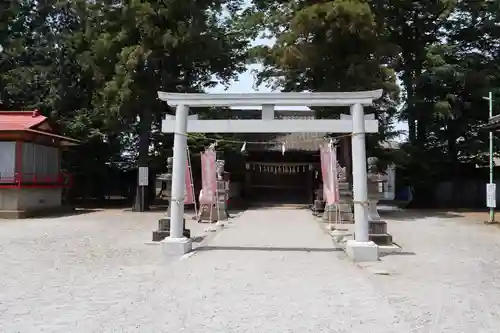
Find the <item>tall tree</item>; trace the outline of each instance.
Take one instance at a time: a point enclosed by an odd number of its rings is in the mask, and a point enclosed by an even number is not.
[[[103,72],[102,76],[106,81],[100,91],[97,108],[107,113],[115,128],[124,128],[139,121],[138,132],[138,167],[149,166],[150,134],[152,122],[160,122],[164,114],[168,111],[166,106],[157,99],[157,91],[196,92],[215,85],[214,76],[223,82],[233,78],[235,74],[243,70],[248,41],[241,38],[239,32],[231,29],[230,17],[237,14],[240,5],[239,1],[217,1],[171,0],[162,2],[130,0],[131,1],[102,1],[96,11],[100,16],[99,26],[102,30],[94,45],[97,65],[104,64],[104,69],[109,69],[109,61],[114,65],[113,72]],[[148,198],[142,198],[138,187],[134,208],[138,210],[148,209]],[[119,49],[116,59],[112,55]],[[145,207],[140,206],[142,202],[146,203]]]
[[[382,25],[378,23],[367,1],[359,0],[313,1],[283,1],[279,2],[255,0],[253,6],[247,12],[247,21],[257,29],[268,32],[267,36],[276,39],[274,46],[257,48],[255,53],[265,68],[260,74],[260,80],[287,91],[346,91],[384,88],[384,96],[375,106],[377,118],[381,121],[382,129],[380,135],[372,137],[370,141],[371,149],[375,148],[380,140],[384,140],[395,134],[392,126],[395,118],[399,90],[397,86],[395,73],[390,66],[389,50],[385,50],[379,42]],[[332,117],[349,110],[338,108],[317,108],[317,112],[320,117]]]
[[[426,137],[425,126],[428,115],[420,106],[415,94],[416,85],[425,69],[424,64],[426,58],[427,48],[437,42],[441,41],[444,36],[443,26],[455,8],[456,0],[441,0],[423,1],[401,0],[372,0],[370,4],[379,23],[383,28],[380,41],[387,45],[397,53],[393,65],[394,70],[400,75],[406,94],[406,102],[403,111],[403,119],[408,122],[410,141],[422,145]]]

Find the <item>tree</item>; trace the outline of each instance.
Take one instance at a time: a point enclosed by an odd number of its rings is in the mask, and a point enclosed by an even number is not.
[[[285,91],[346,91],[376,89],[384,88],[384,96],[369,112],[374,111],[382,126],[381,132],[369,140],[370,149],[373,153],[379,142],[387,139],[396,134],[393,128],[399,94],[394,70],[389,67],[388,51],[379,42],[382,25],[378,23],[367,1],[357,0],[313,1],[262,1],[256,0],[247,13],[247,21],[257,29],[268,32],[267,36],[276,39],[275,45],[268,47],[260,47],[255,50],[256,58],[262,62],[264,69],[259,76],[260,80]],[[319,108],[315,110],[320,117],[334,117],[349,110],[338,108]]]
[[[165,104],[160,102],[156,97],[157,91],[195,92],[216,85],[213,76],[222,81],[227,81],[243,70],[248,41],[241,37],[241,32],[232,30],[230,17],[238,14],[239,1],[215,1],[173,0],[161,2],[132,0],[128,1],[100,2],[100,6],[96,6],[94,12],[99,19],[97,25],[101,31],[93,46],[96,56],[96,68],[105,68],[99,72],[104,82],[97,99],[96,106],[101,112],[108,114],[107,118],[114,128],[122,130],[131,126],[139,120],[138,133],[139,137],[138,166],[149,166],[150,132],[152,123],[159,123],[168,110]],[[147,208],[147,198],[143,200],[138,189],[134,207],[137,211]],[[140,202],[146,202],[146,207],[141,207]],[[115,70],[109,72],[110,63]],[[117,57],[112,56],[118,50]]]
[[[429,115],[420,107],[419,102],[415,96],[415,88],[424,70],[424,64],[428,47],[441,41],[444,36],[443,28],[454,8],[456,0],[448,0],[418,1],[404,0],[376,0],[369,1],[379,23],[383,27],[380,41],[388,46],[392,53],[393,62],[391,65],[401,78],[405,89],[406,101],[401,117],[408,122],[410,142],[422,145],[426,138],[425,125]]]

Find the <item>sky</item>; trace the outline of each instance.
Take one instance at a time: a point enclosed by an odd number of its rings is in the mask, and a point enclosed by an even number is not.
[[[256,80],[252,71],[261,69],[262,67],[257,64],[248,66],[246,71],[238,76],[237,80],[233,81],[227,90],[222,84],[208,90],[209,93],[244,93],[255,92],[268,93],[273,91],[264,85],[258,87],[254,87],[254,83]],[[308,107],[285,107],[276,105],[276,110],[308,110]],[[272,45],[273,41],[268,39],[259,39],[254,42],[254,45]],[[396,130],[408,131],[408,126],[406,122],[400,122],[396,124]],[[396,139],[398,141],[404,140],[405,135],[403,135]],[[240,109],[245,107],[239,107]]]

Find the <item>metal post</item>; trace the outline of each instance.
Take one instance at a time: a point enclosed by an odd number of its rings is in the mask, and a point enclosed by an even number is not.
[[[172,183],[171,200],[171,205],[170,238],[183,238],[184,205],[185,182],[187,143],[187,117],[190,109],[184,105],[178,105],[176,109],[176,118],[174,138],[173,155]]]
[[[490,130],[489,135],[489,183],[493,185],[494,178],[493,169],[494,171],[493,149],[493,131]],[[490,91],[488,96],[489,108],[489,118],[490,120],[493,116],[493,99],[492,92]],[[495,208],[490,206],[489,211],[489,221],[490,223],[494,223],[495,219]]]
[[[352,145],[352,163],[353,185],[354,212],[355,228],[355,241],[360,242],[369,242],[368,234],[369,224],[368,226],[367,207],[368,198],[367,191],[367,161],[366,154],[365,133],[364,114],[362,104],[355,104],[351,106],[352,124],[352,135],[351,139]]]

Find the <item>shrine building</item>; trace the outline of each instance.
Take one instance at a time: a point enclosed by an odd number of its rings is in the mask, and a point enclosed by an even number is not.
[[[70,175],[62,171],[61,164],[61,150],[78,144],[77,140],[63,136],[57,134],[49,119],[36,111],[0,111],[0,218],[23,218],[61,211],[63,207],[62,196],[63,189],[71,185]]]
[[[239,187],[239,193],[246,202],[257,204],[312,204],[314,200],[314,192],[321,187],[321,176],[319,146],[329,142],[325,132],[279,133],[274,134],[260,133],[244,134],[244,140],[249,140],[245,147],[244,157],[239,166],[226,160],[232,179],[241,179],[241,184],[231,184]],[[275,110],[275,119],[286,120],[310,120],[315,119],[315,112],[311,110]],[[230,119],[260,119],[262,110],[234,110],[234,116]],[[338,152],[338,158],[341,165],[345,166],[350,157],[344,154],[349,152],[345,148],[344,140],[340,140]],[[251,142],[261,142],[259,144]]]

